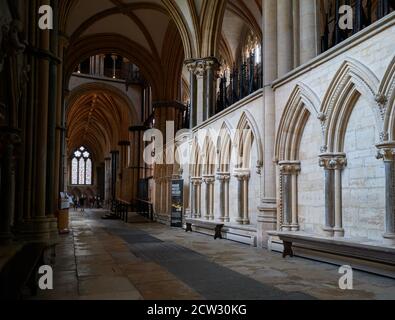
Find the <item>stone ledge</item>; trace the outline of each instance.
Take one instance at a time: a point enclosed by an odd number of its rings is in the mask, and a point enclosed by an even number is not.
[[[186,221],[190,222],[195,227],[194,231],[205,235],[214,236],[214,228],[210,228],[222,223],[224,226],[222,230],[223,239],[227,240],[241,243],[253,246],[257,246],[257,230],[256,226],[252,225],[240,225],[232,223],[223,222],[218,220],[208,220],[192,218],[187,218]],[[204,226],[207,225],[207,227]]]
[[[274,231],[268,233],[271,238],[269,241],[269,248],[273,251],[282,251],[283,247],[283,241],[292,242],[293,252],[297,256],[339,265],[349,264],[355,269],[383,275],[388,277],[395,278],[395,246],[391,246],[379,241],[367,241],[366,239],[352,238],[331,238],[303,232],[280,232]]]

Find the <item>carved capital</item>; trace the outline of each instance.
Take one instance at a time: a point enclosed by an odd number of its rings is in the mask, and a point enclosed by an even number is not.
[[[205,184],[210,185],[210,184],[214,184],[216,180],[215,177],[216,176],[210,175],[205,175],[207,176],[203,176],[203,180]]]
[[[202,183],[202,178],[200,177],[191,177],[190,179],[191,183],[195,186],[200,186]]]
[[[230,180],[230,173],[218,173],[217,176],[217,180],[221,182],[226,182]]]
[[[301,165],[299,161],[280,161],[279,164],[280,173],[283,175],[297,175],[300,173],[301,169]]]
[[[237,180],[242,181],[248,181],[250,179],[251,175],[250,170],[236,169],[238,170],[235,170],[234,176]]]
[[[375,146],[379,149],[378,150],[376,157],[377,159],[381,159],[385,161],[394,161],[395,151],[395,141],[389,141],[377,145]]]
[[[343,170],[347,165],[347,159],[345,154],[343,153],[334,153],[332,154],[321,154],[320,157],[319,161],[319,165],[327,170]]]

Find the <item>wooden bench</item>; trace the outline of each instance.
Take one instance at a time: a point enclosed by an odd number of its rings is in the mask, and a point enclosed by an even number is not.
[[[38,270],[40,266],[44,265],[44,253],[48,246],[41,243],[32,243],[26,245],[10,259],[2,269],[0,273],[0,300],[18,300],[23,298],[23,293],[27,287],[30,291],[30,295],[36,295],[38,288]]]
[[[215,241],[217,239],[223,239],[222,234],[222,230],[225,224],[213,222],[187,218],[186,221],[186,232],[193,232],[192,226],[194,226],[212,230],[215,232],[214,237]]]
[[[269,236],[276,236],[283,241],[283,256],[284,258],[288,256],[293,257],[294,255],[294,245],[301,245],[306,248],[331,254],[365,260],[395,266],[395,248],[376,245],[374,245],[370,242],[366,243],[360,242],[354,242],[351,240],[339,238],[327,238],[300,232],[269,232]]]

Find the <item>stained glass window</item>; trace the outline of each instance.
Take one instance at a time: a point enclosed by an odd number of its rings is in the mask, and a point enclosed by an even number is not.
[[[72,158],[71,165],[71,183],[74,185],[92,185],[92,162],[90,152],[84,147],[80,147],[73,153],[74,157]]]
[[[78,162],[77,158],[74,158],[72,161],[72,184],[74,185],[78,184]]]
[[[91,159],[88,158],[86,161],[86,173],[85,177],[86,179],[85,184],[90,185],[92,184],[92,179],[91,175],[92,169],[92,163]]]

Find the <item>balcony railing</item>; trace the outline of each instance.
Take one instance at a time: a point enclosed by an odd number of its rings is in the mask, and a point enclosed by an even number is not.
[[[230,74],[229,79],[225,75],[220,78],[219,91],[217,94],[217,100],[216,113],[220,112],[258,90],[262,88],[263,79],[262,76],[262,63],[255,63],[255,59],[254,54],[251,54],[247,61],[241,64],[238,68],[234,68]]]

